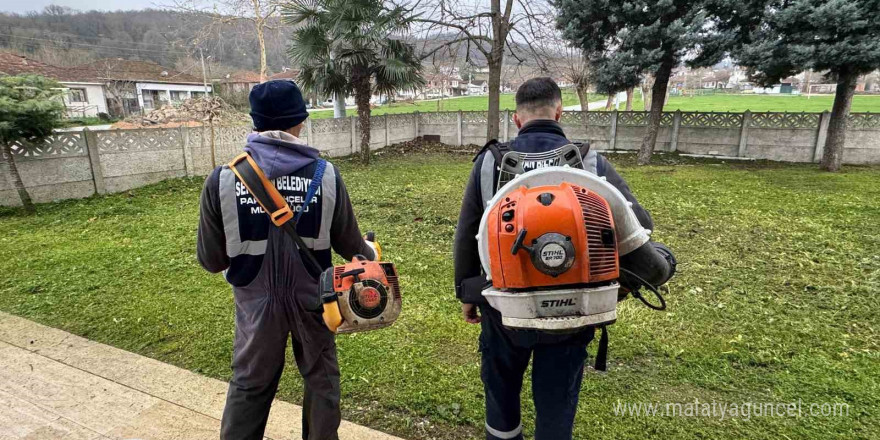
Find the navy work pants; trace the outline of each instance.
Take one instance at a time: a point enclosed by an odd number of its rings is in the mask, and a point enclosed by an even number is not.
[[[532,376],[533,397],[536,410],[535,440],[571,440],[574,421],[587,353],[586,347],[595,335],[593,330],[563,335],[527,330],[512,330],[502,326],[500,314],[489,306],[480,306],[482,318],[480,341],[480,350],[482,354],[481,375],[484,386],[486,402],[486,440],[523,440],[520,399],[523,377],[530,359],[533,355]]]

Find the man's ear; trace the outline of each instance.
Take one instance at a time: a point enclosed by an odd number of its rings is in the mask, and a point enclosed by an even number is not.
[[[517,129],[521,129],[522,125],[522,122],[519,117],[518,113],[515,112],[513,115],[513,119]]]
[[[555,120],[558,122],[560,120],[563,113],[563,106],[561,101],[557,106],[556,109],[555,116]]]

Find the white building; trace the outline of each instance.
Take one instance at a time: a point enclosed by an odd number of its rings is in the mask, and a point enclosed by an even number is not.
[[[189,74],[172,70],[150,61],[114,59],[103,59],[65,70],[69,72],[68,76],[84,83],[103,84],[106,112],[116,117],[123,117],[129,114],[145,112],[165,105],[203,96],[212,92],[212,84],[205,84],[204,80]],[[79,91],[74,98],[79,98]]]
[[[61,95],[67,117],[93,117],[107,112],[107,105],[102,82],[94,80],[84,80],[79,78],[75,71],[53,66],[15,54],[7,52],[0,52],[0,74],[13,75],[30,74],[42,76],[56,80],[61,84],[63,93]]]

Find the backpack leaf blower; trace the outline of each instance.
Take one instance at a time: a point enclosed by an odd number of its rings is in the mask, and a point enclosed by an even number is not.
[[[503,326],[518,329],[533,329],[554,332],[570,332],[589,327],[603,327],[616,321],[619,292],[628,290],[652,308],[663,309],[666,305],[659,293],[646,279],[658,280],[657,270],[662,283],[672,276],[674,266],[649,238],[650,231],[643,228],[626,198],[615,187],[593,173],[568,166],[550,166],[523,172],[522,162],[529,159],[526,153],[508,152],[501,163],[500,187],[488,203],[480,222],[477,238],[481,265],[491,285],[482,290],[482,295],[492,307],[500,312]],[[660,300],[660,305],[651,304],[637,292],[642,285],[651,289]],[[559,155],[572,154],[567,146],[557,150]],[[572,156],[570,162],[581,162]],[[624,261],[630,268],[621,267]]]

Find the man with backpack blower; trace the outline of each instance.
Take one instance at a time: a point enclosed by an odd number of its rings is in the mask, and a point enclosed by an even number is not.
[[[300,89],[291,81],[277,80],[256,85],[249,96],[255,133],[248,136],[245,153],[230,164],[217,167],[207,179],[201,196],[197,251],[199,263],[211,273],[223,272],[233,289],[235,304],[235,336],[232,366],[233,372],[221,425],[221,439],[262,439],[272,402],[283,370],[287,340],[290,333],[297,366],[304,379],[303,440],[336,440],[340,419],[340,377],[334,335],[324,324],[318,281],[322,271],[331,266],[331,249],[349,261],[358,254],[375,261],[380,257],[377,245],[362,238],[346,189],[337,169],[298,137],[308,114]],[[262,187],[261,181],[273,188]]]
[[[587,256],[587,250],[572,248],[583,231],[567,236],[551,232],[537,237],[533,231],[521,228],[512,248],[498,245],[499,236],[516,234],[524,218],[541,209],[564,205],[565,200],[555,200],[549,186],[537,186],[543,193],[536,199],[516,199],[514,192],[495,200],[493,196],[503,188],[501,177],[509,178],[511,163],[518,167],[521,177],[563,175],[575,172],[560,165],[570,162],[583,169],[581,179],[603,187],[613,186],[606,194],[614,195],[616,205],[632,211],[628,218],[644,236],[636,251],[620,252],[620,285],[637,297],[640,286],[660,286],[674,274],[675,261],[670,251],[658,243],[648,241],[646,230],[653,229],[652,217],[638,202],[623,179],[606,159],[587,145],[572,145],[558,122],[563,113],[560,87],[550,78],[534,78],[522,84],[517,91],[514,121],[519,130],[518,136],[506,145],[491,140],[477,156],[465,192],[455,237],[454,260],[456,295],[461,300],[464,321],[481,325],[479,348],[482,354],[481,377],[484,384],[486,404],[486,438],[490,440],[523,439],[520,396],[524,374],[532,357],[532,385],[536,411],[535,438],[539,440],[563,440],[572,438],[573,425],[589,342],[594,338],[596,327],[578,323],[572,330],[557,331],[566,322],[582,323],[595,316],[575,315],[547,318],[525,315],[536,312],[534,305],[517,310],[521,315],[507,317],[485,300],[487,293],[514,302],[554,292],[540,288],[506,292],[490,289],[506,282],[508,277],[519,279],[527,270],[538,268],[551,282],[575,262]],[[612,228],[592,237],[588,246],[614,250],[614,268],[616,272],[619,238]],[[496,272],[495,265],[531,253],[531,262],[525,257],[504,273],[504,280],[487,281],[487,266]],[[604,369],[608,333],[602,325],[603,333],[597,356],[597,369]],[[577,299],[538,301],[539,307],[576,305]],[[619,294],[616,285],[605,282],[598,286],[612,295],[611,307]],[[588,291],[596,286],[576,285],[560,286],[569,292]],[[583,216],[601,211],[603,204],[583,207]],[[580,218],[582,210],[578,206],[577,211],[559,218]],[[489,223],[505,225],[500,229],[486,229]],[[542,223],[553,225],[557,218],[544,218]],[[508,323],[527,323],[536,327],[519,327]],[[614,323],[612,317],[600,324]],[[482,258],[488,249],[491,258]],[[577,188],[578,195],[588,190]]]

